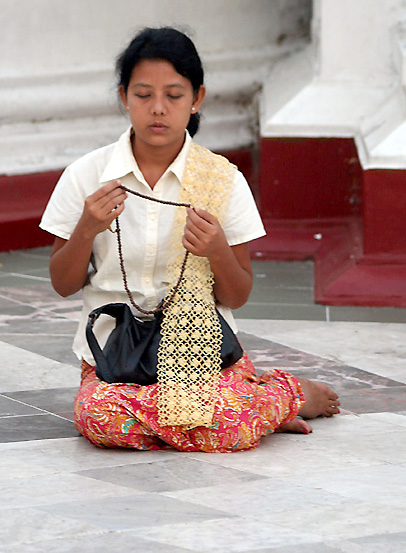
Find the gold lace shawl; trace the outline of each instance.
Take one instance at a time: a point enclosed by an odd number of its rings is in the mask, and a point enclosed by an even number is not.
[[[213,293],[214,282],[208,259],[190,254],[183,279],[174,301],[165,311],[161,329],[162,337],[158,353],[158,404],[159,422],[163,425],[181,425],[189,429],[198,426],[211,426],[220,376],[220,353],[222,336],[220,324],[216,314]],[[216,217],[221,225],[224,220],[235,178],[236,167],[227,160],[192,142],[189,150],[182,181],[182,187],[178,202],[189,203],[194,207],[204,209]],[[185,208],[177,208],[171,236],[168,268],[169,290],[173,287],[179,275],[184,255],[182,240],[186,216]]]

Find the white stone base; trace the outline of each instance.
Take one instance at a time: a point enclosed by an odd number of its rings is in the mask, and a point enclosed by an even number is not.
[[[398,81],[375,83],[328,81],[313,76],[312,61],[312,49],[310,48],[293,57],[287,62],[280,62],[267,79],[261,101],[261,124],[260,131],[262,137],[281,137],[285,136],[304,137],[354,137],[356,142],[360,159],[364,169],[373,168],[406,168],[406,149],[405,96],[403,88]]]
[[[268,76],[261,99],[260,133],[262,137],[354,137],[363,168],[406,169],[406,24],[398,24],[393,28],[385,20],[373,22],[380,34],[382,43],[392,43],[392,63],[385,59],[386,65],[393,69],[384,71],[377,65],[375,74],[372,69],[368,41],[375,31],[365,27],[360,19],[352,23],[360,35],[365,35],[365,47],[362,52],[354,49],[353,55],[356,59],[358,66],[353,68],[347,52],[340,57],[339,53],[346,41],[355,41],[353,45],[359,47],[362,41],[359,36],[354,38],[350,31],[338,42],[332,55],[332,43],[337,37],[328,36],[332,16],[328,12],[326,2],[321,0],[322,7],[326,10],[321,21],[314,21],[315,36],[313,43],[301,52],[277,63]],[[343,32],[339,22],[343,23],[351,10],[343,3],[333,1],[339,15],[335,26]],[[379,0],[375,0],[373,8],[384,7]],[[365,67],[361,66],[364,55]]]

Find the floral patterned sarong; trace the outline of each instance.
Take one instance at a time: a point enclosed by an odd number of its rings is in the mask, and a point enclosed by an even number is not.
[[[251,449],[258,446],[262,437],[273,432],[296,417],[305,400],[300,384],[294,376],[286,372],[275,369],[258,376],[246,353],[236,364],[222,371],[218,395],[211,427],[199,426],[189,430],[181,426],[162,426],[158,424],[157,399],[157,385],[141,386],[134,384],[109,384],[97,378],[94,368],[83,361],[82,366],[82,382],[75,400],[75,425],[79,432],[95,445],[101,447],[121,447],[142,450],[153,450],[171,447],[181,451],[227,452]]]

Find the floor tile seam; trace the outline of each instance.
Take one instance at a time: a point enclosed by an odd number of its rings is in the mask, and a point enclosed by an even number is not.
[[[272,289],[273,291],[292,290],[309,290],[313,291],[313,287],[309,286],[298,286],[280,285],[276,284]],[[266,284],[272,284],[274,283],[270,282]]]
[[[354,364],[345,363],[336,358],[332,355],[325,357],[311,353],[307,351],[289,347],[291,351],[290,353],[302,353],[312,358],[306,362],[315,362],[319,361],[328,362],[328,364],[321,367],[297,365],[298,366],[293,366],[289,365],[289,372],[297,371],[316,370],[322,371],[323,369],[329,371],[329,373],[334,374],[339,377],[343,376],[342,371],[345,371],[349,369],[355,370],[370,376],[377,376],[384,380],[393,382],[395,384],[382,385],[384,384],[377,384],[373,387],[369,386],[371,390],[376,391],[406,386],[406,383],[384,375],[366,369],[358,367]],[[359,388],[366,383],[358,378],[346,375],[345,382],[360,383]],[[262,351],[260,350],[256,350],[252,347],[252,351]],[[277,359],[269,361],[272,362],[277,361]],[[283,345],[275,342],[273,344]],[[355,391],[359,387],[353,388]],[[274,368],[279,368],[275,366]]]
[[[95,525],[92,528],[80,530],[76,529],[74,537],[79,539],[96,537],[96,536],[124,534],[133,534],[136,539],[138,537],[148,544],[154,545],[163,543],[146,536],[138,535],[138,531],[145,528],[119,528],[112,530],[113,529]],[[62,535],[64,536],[54,536],[47,538],[43,536],[39,537],[39,539],[29,539],[18,541],[7,542],[6,546],[24,546],[28,545],[33,546],[46,544],[50,542],[55,543],[59,542],[63,545],[70,536]],[[34,511],[43,515],[43,511],[35,507],[18,507],[9,509]],[[196,550],[192,550],[183,544],[175,550],[187,553],[196,553]],[[165,526],[171,526],[170,523]],[[240,553],[248,553],[248,550],[245,552]],[[53,515],[58,517],[61,515]],[[32,534],[29,538],[33,538]],[[262,553],[260,549],[258,553]],[[154,527],[155,528],[159,528],[158,526]],[[251,551],[249,553],[255,553]]]
[[[53,315],[56,319],[60,319],[61,322],[66,320],[71,321],[72,319],[63,315],[63,314],[56,313],[52,310],[39,307],[33,307],[32,303],[25,302],[11,298],[7,296],[0,293],[0,298],[19,305],[30,308],[32,310],[36,313],[40,313],[48,315]]]
[[[397,415],[403,411],[405,410],[403,409],[399,409],[398,411],[394,410],[390,411],[361,411],[363,410],[355,411],[349,411],[350,416],[351,415],[376,415],[382,413],[392,413],[393,415]],[[352,400],[357,395],[355,394],[354,393],[351,397]],[[340,399],[343,400],[343,396],[340,396]],[[340,406],[340,410],[344,407]],[[348,394],[346,397],[349,398]]]
[[[166,492],[152,491],[140,491],[135,488],[130,488],[123,484],[116,484],[108,483],[114,486],[118,488],[118,489],[116,494],[96,496],[85,500],[88,504],[95,504],[108,499],[117,498],[123,500],[129,500],[133,497],[137,502],[142,501],[143,497],[157,498],[158,499],[163,497],[175,500],[177,502],[185,504],[188,506],[204,505],[186,499],[170,497],[163,494]],[[79,504],[83,502],[83,498],[69,499],[69,493],[68,491],[66,500],[62,500],[52,503],[43,503],[28,505],[26,507],[38,508],[40,511],[42,507],[47,507],[70,504]],[[205,507],[215,512],[210,514],[210,518],[204,520],[222,520],[232,518],[240,518],[239,516],[214,507]],[[165,523],[160,521],[157,525],[160,529],[164,526],[171,526],[175,523],[171,522]],[[118,494],[119,489],[123,489],[123,495]],[[144,527],[138,526],[133,528],[140,530]],[[72,473],[66,472],[66,474],[74,474]],[[152,528],[154,526],[148,526],[148,528]]]
[[[214,519],[218,519],[239,517],[256,520],[259,516],[257,513],[241,515],[228,511],[226,507],[216,507],[207,503],[204,499],[201,502],[197,497],[195,501],[193,499],[176,495],[176,491],[166,492],[133,490],[124,485],[116,484],[112,484],[124,489],[126,493],[120,494],[118,488],[116,496],[124,500],[130,498],[134,497],[141,501],[143,497],[152,497],[150,496],[165,497],[191,505],[198,505],[215,510]],[[340,503],[343,508],[350,503],[352,506],[361,505],[374,504],[394,508],[405,503],[402,499],[395,498],[391,501],[377,501],[364,500],[361,495],[357,496],[330,491],[317,485],[312,486],[300,486],[308,492],[319,492],[321,488],[323,493],[340,500]],[[55,504],[75,503],[83,501],[80,499],[69,499],[69,492],[65,500],[58,500]],[[54,477],[73,474],[67,471],[57,471],[44,475],[47,477],[51,476]],[[92,503],[96,503],[102,500],[106,497],[113,497],[114,493],[112,496],[91,497],[88,501]],[[282,514],[287,510],[283,508],[279,511],[275,509],[271,514]],[[185,491],[196,491],[198,496],[200,488],[185,488]],[[319,509],[320,505],[316,502],[310,505],[314,509]],[[38,507],[49,504],[39,503]],[[333,503],[329,507],[337,506],[337,504]],[[269,514],[263,516],[267,518]],[[181,492],[184,490],[176,490]],[[21,477],[23,479],[28,477]]]
[[[247,522],[257,522],[261,517],[255,514],[251,515],[242,514],[228,513],[226,517],[207,518],[190,522],[186,521],[182,521],[173,523],[151,525],[147,527],[138,527],[133,529],[132,532],[137,532],[142,539],[148,539],[155,542],[169,544],[166,542],[162,541],[162,535],[155,538],[151,533],[157,530],[162,530],[164,526],[175,528],[181,534],[183,529],[189,525],[206,527],[214,522],[231,521],[235,521],[237,524],[242,521]],[[289,542],[289,546],[302,545],[308,543],[320,543],[325,541],[325,537],[316,532],[309,532],[305,537],[302,532],[303,539],[298,537],[298,542]],[[268,523],[268,527],[284,530],[291,527],[291,523],[287,522],[290,526],[286,526],[269,520],[269,516],[266,520]],[[251,546],[249,550],[237,550],[243,553],[255,553],[256,550],[259,553],[264,550],[263,545],[253,550]],[[198,549],[198,551],[203,553],[204,549]],[[284,510],[279,513],[288,512]],[[131,529],[126,530],[131,532]],[[283,543],[278,546],[281,547]]]
[[[262,479],[269,479],[270,477],[266,475],[256,473],[249,469],[239,468],[232,467],[227,465],[223,465],[220,463],[214,461],[210,461],[210,459],[206,457],[203,458],[203,455],[207,455],[207,453],[199,452],[193,453],[191,451],[188,455],[187,459],[191,459],[214,466],[220,466],[223,468],[229,469],[249,475],[261,477],[255,480]],[[214,455],[226,455],[227,458],[229,453],[214,453]],[[200,486],[201,487],[195,489],[201,489],[204,487]],[[179,453],[175,451],[174,454]],[[206,487],[212,487],[210,486],[203,486]],[[252,450],[246,450],[251,452]]]
[[[340,468],[336,466],[325,469],[318,467],[314,469],[307,469],[306,473],[300,473],[299,477],[307,476],[316,477],[320,480],[320,477],[325,477],[331,474],[335,475],[347,473],[349,471],[353,472],[362,470],[363,471],[374,470],[380,467],[393,467],[392,463],[381,460],[370,460],[369,464],[366,464]],[[267,480],[270,480],[278,484],[293,484],[302,488],[313,490],[318,490],[321,484],[305,484],[297,482],[296,477],[298,473],[294,469],[290,469],[284,474],[269,475],[263,472],[257,472],[263,470],[263,467],[256,467],[251,469],[252,474],[260,474],[266,477]],[[353,459],[364,462],[367,461],[361,458],[353,456]],[[406,464],[406,461],[401,461],[397,464],[401,467]],[[335,496],[335,492],[327,492],[331,493]],[[225,468],[230,468],[229,466]]]
[[[26,539],[19,541],[9,541],[4,544],[7,546],[16,546],[20,547],[27,546],[34,546],[41,547],[50,543],[57,545],[57,543],[64,544],[66,543],[67,539],[74,538],[78,538],[79,540],[106,535],[130,533],[134,533],[136,538],[136,529],[129,528],[127,529],[116,529],[112,530],[109,528],[104,528],[96,525],[91,529],[75,529],[75,533],[74,536],[69,536],[65,535],[59,536],[52,536],[48,538],[44,537],[43,535],[38,537],[38,539],[29,539],[34,537],[32,534]],[[15,510],[26,509],[29,511],[40,512],[43,516],[43,511],[41,511],[35,507],[20,507]],[[158,542],[145,537],[142,537],[143,540],[154,545]],[[180,551],[187,553],[193,553],[193,550],[187,549],[183,546]],[[47,551],[51,551],[48,546]],[[60,515],[55,515],[53,516],[57,517]]]
[[[55,315],[60,316],[71,315],[76,313],[80,313],[83,303],[81,300],[75,300],[68,304],[65,308],[65,301],[63,307],[57,306],[53,307],[53,306],[45,305],[49,302],[32,302],[33,308],[38,309],[46,310]],[[79,318],[75,319],[68,319],[75,323],[79,323]],[[74,304],[77,302],[77,305]]]
[[[58,334],[52,333],[42,333],[12,332],[4,332],[0,331],[0,343],[1,341],[1,337],[4,336],[15,336],[44,337],[64,337],[69,338],[74,337],[74,333],[68,334],[62,333]],[[20,348],[23,349],[25,348]]]
[[[377,393],[398,390],[402,388],[406,388],[406,383],[393,379],[395,378],[381,377],[393,381],[395,384],[387,386],[371,387],[358,386],[355,388],[346,388],[346,394],[352,396],[356,395],[358,390],[365,391],[365,389],[369,389],[373,393]],[[354,367],[348,366],[350,368],[358,368]],[[370,372],[369,370],[364,372]],[[380,376],[379,374],[375,376]]]
[[[216,455],[219,460],[223,455],[225,459],[230,457],[228,455],[240,454],[245,452],[223,453],[215,453],[195,452],[191,452],[187,454],[187,458],[197,460],[207,464],[217,466],[219,465],[227,469],[231,469],[250,474],[258,475],[258,474],[249,469],[234,468],[228,465],[223,465],[220,463],[209,459],[211,458],[207,458],[207,455]],[[254,448],[246,451],[254,451],[259,448]],[[263,474],[260,476],[265,476],[266,479],[268,476]],[[178,453],[175,450],[174,454]]]
[[[31,273],[35,273],[35,270],[30,273],[25,274],[25,273],[8,272],[8,275],[14,277],[32,280],[45,282],[50,283],[52,278],[48,277],[36,276],[37,275]],[[42,271],[44,269],[38,269],[38,271]]]
[[[51,278],[47,277],[38,276],[31,273],[39,272],[43,272],[44,268],[40,268],[40,269],[35,270],[30,273],[24,274],[26,273],[17,273],[10,271],[1,271],[0,269],[0,279],[5,278],[16,277],[22,279],[34,280],[38,280],[44,282],[51,282]]]
[[[392,378],[386,377],[379,373],[375,372],[371,369],[367,370],[358,366],[355,364],[349,364],[339,359],[333,354],[324,353],[326,354],[315,353],[311,351],[305,346],[296,346],[286,343],[283,338],[270,338],[268,337],[264,338],[246,330],[241,330],[240,332],[250,335],[280,346],[290,349],[292,354],[296,352],[308,355],[313,357],[317,360],[326,361],[338,366],[337,368],[341,368],[356,369],[369,374],[397,382],[401,386],[405,386],[405,383]],[[299,370],[303,367],[290,367],[290,370]],[[254,351],[263,351],[263,350],[256,348],[250,348]],[[386,388],[397,388],[400,386],[389,386]],[[239,319],[237,319],[236,321],[237,327]]]
[[[42,412],[41,415],[45,414],[54,416],[70,422],[73,424],[71,420],[67,418],[47,410],[22,401],[14,398],[11,398],[3,393],[1,393],[0,396],[8,399],[25,406],[31,408],[35,409]],[[25,415],[28,416],[39,416],[39,414],[33,414],[31,415]]]
[[[287,302],[279,303],[281,302],[269,302],[265,301],[259,302],[253,301],[249,301],[242,307],[257,306],[275,306],[282,307],[286,306],[301,307],[305,307],[307,308],[314,307],[322,311],[325,310],[326,306],[322,306],[318,304],[310,303]],[[269,319],[264,319],[267,320]]]
[[[32,309],[42,310],[41,309],[41,308],[36,307],[32,307],[32,304],[28,302],[23,301],[4,295],[0,293],[0,299],[3,299],[8,301],[22,306],[29,307]]]
[[[358,367],[354,364],[350,365],[343,365],[345,364],[339,366],[340,369],[355,369],[374,376],[380,377],[380,378],[389,380],[394,383],[386,386],[382,385],[376,387],[372,387],[367,383],[363,382],[355,387],[345,387],[345,394],[353,396],[356,395],[357,391],[361,391],[370,390],[372,394],[376,392],[397,390],[406,386],[405,382],[398,380],[394,377],[386,376],[380,372],[374,372],[371,370],[365,370],[364,368]],[[299,372],[304,372],[312,369],[312,367],[289,366],[288,371],[294,375]],[[315,367],[316,370],[332,371],[330,372],[334,375],[334,366]],[[324,361],[331,361],[327,358],[320,358]],[[274,366],[271,368],[276,368],[284,370],[284,368]],[[338,373],[338,377],[343,376]],[[261,369],[261,366],[257,367]]]
[[[27,258],[34,258],[44,260],[48,260],[52,250],[52,244],[51,246],[47,245],[49,246],[40,246],[32,248],[20,250],[18,250],[20,254],[20,257]],[[38,252],[38,249],[42,251],[43,253]]]
[[[80,539],[89,538],[96,536],[102,536],[107,534],[134,533],[138,530],[134,528],[118,529],[111,530],[113,529],[108,528],[88,522],[88,529],[75,529],[75,534],[74,536]],[[8,546],[33,546],[45,544],[49,542],[57,543],[56,542],[64,543],[70,536],[65,535],[57,536],[54,535],[48,538],[42,535],[37,538],[39,539],[31,539],[35,536],[31,535],[25,539],[24,538],[20,541],[9,541],[5,544]],[[4,508],[0,507],[0,510],[7,511],[14,511],[33,512],[37,514],[43,515],[44,511],[37,506],[24,506],[20,507],[16,507]],[[61,521],[74,520],[73,518],[58,514],[53,516]],[[153,543],[157,543],[147,538],[143,538],[144,540]],[[186,553],[191,550],[184,549]]]
[[[51,413],[44,412],[40,412],[38,413],[21,414],[13,415],[0,415],[0,421],[1,421],[5,419],[12,419],[21,418],[25,417],[25,418],[29,417],[38,416],[45,416]]]
[[[322,321],[311,319],[275,319],[265,318],[239,317],[237,313],[235,317],[237,323],[239,319],[250,322],[253,324],[259,325],[261,322],[264,326],[271,321],[273,324],[278,323],[280,325],[292,323],[297,323],[314,325],[318,325]],[[338,320],[340,321],[323,321],[323,325],[327,327],[333,327],[333,325],[361,325],[366,327],[371,326],[393,325],[398,331],[399,327],[406,328],[406,322],[379,321]],[[296,333],[297,329],[294,328],[291,330]],[[319,307],[327,307],[316,304]],[[372,309],[367,307],[364,309]],[[289,329],[288,333],[292,331]],[[338,307],[337,305],[332,307]]]
[[[10,394],[35,394],[47,392],[53,392],[57,393],[62,391],[63,392],[73,392],[77,391],[78,387],[75,383],[75,385],[51,386],[40,388],[13,390],[6,390],[0,391],[0,395],[4,396],[10,399],[17,401],[25,401]],[[68,365],[61,362],[55,361],[59,369],[61,365],[64,367]],[[80,369],[77,367],[71,367],[75,369]]]
[[[125,483],[114,482],[97,478],[83,474],[80,474],[81,471],[73,471],[63,470],[44,475],[45,479],[50,476],[51,478],[56,476],[60,478],[64,476],[78,477],[78,481],[84,484],[89,481],[93,485],[107,485],[114,488],[113,493],[109,494],[96,495],[87,501],[93,502],[104,501],[104,499],[117,498],[123,499],[134,498],[137,500],[140,496],[147,495],[161,495],[160,492],[151,492],[143,490],[140,490]],[[82,502],[83,498],[79,499],[69,500],[70,492],[66,492],[67,500],[58,501],[57,504],[63,504],[67,502],[72,503]],[[35,478],[41,478],[41,476]]]
[[[329,437],[324,434],[318,433],[318,429],[317,427],[313,429],[312,437],[310,439],[312,444],[319,451],[327,450],[331,451],[335,450],[339,453],[349,453],[354,456],[351,449],[346,449],[346,445],[342,445],[343,442],[348,443],[348,433],[352,431],[353,429],[348,430],[347,434],[343,433],[335,434],[333,428]],[[364,433],[361,429],[357,434],[359,440],[395,434],[402,434],[406,433],[406,427],[399,425],[395,428],[385,429],[387,428],[367,429]],[[293,443],[298,441],[292,440]]]
[[[362,498],[356,498],[333,491],[329,491],[328,488],[324,488],[320,483],[320,476],[325,478],[332,474],[351,471],[360,470],[366,471],[370,470],[374,470],[379,467],[396,467],[402,463],[394,464],[387,462],[377,461],[368,465],[359,465],[344,469],[339,469],[336,467],[326,470],[321,471],[320,468],[309,471],[303,474],[299,473],[299,477],[303,476],[312,478],[317,477],[318,483],[298,483],[297,479],[298,473],[293,468],[284,474],[272,475],[267,475],[263,473],[260,475],[264,476],[264,480],[258,483],[264,485],[269,484],[280,485],[293,485],[303,491],[319,492],[321,490],[329,495],[336,496],[342,499],[344,498],[346,503],[353,501],[362,501]],[[196,488],[190,487],[183,490],[177,490],[162,492],[160,494],[175,498],[178,492],[196,490],[197,493],[202,490],[206,490],[220,491],[226,487],[226,484],[217,484],[219,485],[207,486],[204,488]],[[243,481],[237,484],[244,487],[250,487],[253,483],[253,481]],[[259,481],[254,481],[255,484]]]
[[[85,476],[87,475],[81,473],[85,473],[89,471],[103,471],[107,469],[113,469],[130,466],[139,467],[145,464],[151,465],[159,463],[163,463],[166,461],[172,461],[170,457],[162,459],[162,458],[151,459],[151,457],[144,461],[131,462],[133,461],[123,462],[121,461],[114,464],[106,464],[101,467],[93,468],[88,469],[88,468],[72,471],[68,471]],[[180,453],[179,451],[174,451],[175,454]],[[139,451],[138,449],[133,451]],[[161,493],[160,491],[156,493]]]
[[[286,290],[313,291],[313,285],[307,278],[292,278],[292,274],[280,274],[282,273],[274,274],[260,273],[253,268],[253,289],[252,294],[257,294],[263,289],[268,289],[271,293]]]
[[[27,450],[28,454],[34,447],[36,449],[41,446],[41,441],[44,445],[48,445],[53,442],[59,443],[63,440],[63,443],[71,441],[79,442],[83,441],[83,437],[80,435],[68,437],[44,438],[40,438],[35,440],[28,440],[9,442],[0,442],[0,453],[4,453],[10,451],[16,454],[24,454]],[[48,453],[44,453],[44,458],[46,457]]]
[[[325,354],[325,356],[311,352],[307,349],[301,349],[297,346],[293,346],[288,344],[283,341],[276,341],[276,338],[264,338],[246,330],[243,330],[239,333],[248,334],[257,338],[261,338],[262,340],[270,342],[270,344],[275,344],[291,350],[290,353],[296,353],[305,354],[312,357],[316,361],[326,361],[330,364],[333,364],[333,367],[328,366],[327,369],[335,368],[338,369],[355,369],[366,373],[393,381],[397,383],[401,386],[405,386],[405,383],[391,378],[382,376],[381,374],[352,365],[346,363],[337,358],[334,354]],[[294,366],[296,367],[289,366],[289,372],[311,369],[313,367]],[[253,347],[249,350],[261,352],[266,351],[263,349]],[[381,389],[392,388],[397,388],[400,386],[397,385],[384,387]],[[236,322],[238,326],[238,318]],[[276,369],[280,367],[272,367]],[[274,362],[271,359],[270,362]]]
[[[241,468],[241,466],[236,467],[233,465],[225,464],[207,460],[209,464],[220,466],[223,468],[235,470],[253,476],[260,476],[259,480],[276,482],[279,483],[284,483],[289,482],[289,476],[297,474],[297,472],[293,470],[286,472],[286,474],[279,474],[277,475],[264,473],[262,467],[252,467],[248,469]],[[338,469],[336,467],[321,471],[320,468],[315,469],[314,474],[335,473],[339,470],[347,470],[349,469]],[[377,461],[367,466],[368,467],[362,466],[365,468],[380,466],[383,464],[388,464],[381,461]],[[176,492],[171,491],[161,492],[162,495],[176,493]],[[219,485],[207,486],[204,488],[216,488],[223,485],[219,484]],[[197,460],[201,460],[197,455],[191,458]],[[244,481],[241,483],[249,485],[251,481]],[[362,462],[362,459],[358,458],[356,459]],[[308,471],[312,475],[313,471]],[[202,487],[196,489],[204,489]],[[351,468],[357,468],[356,466]]]

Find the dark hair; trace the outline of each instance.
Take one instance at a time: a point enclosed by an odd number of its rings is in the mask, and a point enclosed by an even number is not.
[[[190,38],[183,33],[171,27],[145,28],[134,38],[123,52],[116,59],[116,72],[118,79],[118,86],[122,86],[126,94],[134,67],[141,61],[147,59],[169,61],[178,73],[190,81],[194,92],[197,93],[203,83],[204,75],[202,64],[196,48]],[[191,136],[195,135],[199,127],[200,113],[191,114],[187,129]]]

